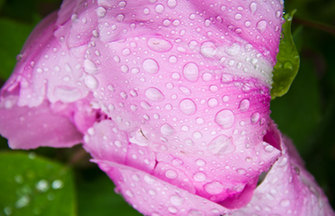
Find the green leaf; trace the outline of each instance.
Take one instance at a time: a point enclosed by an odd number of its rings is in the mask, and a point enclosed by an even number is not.
[[[0,57],[1,61],[0,74],[0,79],[5,80],[9,77],[16,63],[16,57],[19,53],[22,48],[25,41],[29,35],[33,28],[33,25],[26,24],[17,22],[10,19],[0,18],[1,39],[0,42]]]
[[[89,179],[79,178],[81,181],[77,182],[78,192],[78,215],[83,216],[109,216],[113,215],[122,216],[139,216],[143,215],[139,213],[128,204],[126,202],[120,195],[116,194],[114,190],[114,186],[111,180],[107,176],[97,169],[94,173],[88,173]]]
[[[0,182],[0,214],[15,216],[32,216],[36,215],[47,216],[75,216],[75,203],[73,179],[71,170],[62,165],[37,156],[31,153],[29,154],[13,152],[2,152],[0,155],[0,171],[1,175]]]
[[[290,13],[285,13],[284,17],[286,21],[282,26],[282,32],[281,39],[279,47],[279,52],[277,55],[277,62],[274,67],[273,74],[273,81],[271,93],[272,99],[282,96],[287,93],[293,81],[296,76],[299,69],[300,60],[299,55],[294,42],[291,31],[291,25],[293,16],[296,11],[296,9]]]

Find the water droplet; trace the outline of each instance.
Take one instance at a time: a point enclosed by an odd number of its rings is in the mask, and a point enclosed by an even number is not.
[[[208,106],[214,108],[212,107],[216,107],[218,104],[218,103],[217,99],[213,98],[210,98],[208,101]]]
[[[157,4],[155,8],[155,11],[158,13],[163,13],[164,9],[165,9],[163,5],[161,4]]]
[[[95,63],[87,59],[85,59],[84,62],[84,71],[90,74],[96,73],[97,72],[97,68]]]
[[[254,112],[251,116],[251,123],[255,124],[256,123],[257,123],[260,117],[260,115],[257,111],[255,114]]]
[[[54,190],[57,190],[63,188],[64,185],[62,181],[57,179],[58,180],[54,180],[52,183],[52,185],[51,185]]]
[[[162,92],[158,89],[154,87],[152,87],[148,88],[145,92],[145,96],[149,99],[153,101],[162,101],[164,98],[164,96]]]
[[[198,172],[196,173],[195,173],[193,177],[194,181],[201,182],[205,181],[206,179],[206,175],[202,172]]]
[[[233,75],[225,73],[223,73],[221,77],[221,82],[224,83],[229,83],[233,81]]]
[[[130,190],[126,190],[125,194],[129,197],[133,197],[134,195]]]
[[[205,166],[206,164],[206,162],[205,161],[201,159],[197,159],[196,161],[196,165],[199,166]]]
[[[178,210],[174,207],[168,207],[168,211],[173,214],[177,213]]]
[[[172,63],[172,64],[177,62],[177,57],[173,55],[169,57],[169,62]]]
[[[197,80],[199,75],[199,69],[197,64],[191,62],[186,64],[185,65],[183,69],[183,74],[186,79],[190,81],[194,81],[193,82]]]
[[[163,124],[160,129],[161,133],[166,136],[172,135],[175,131],[173,127],[170,125],[166,123],[167,124]]]
[[[219,194],[223,191],[224,187],[223,186],[220,182],[214,181],[210,183],[209,183],[204,186],[205,191],[209,193],[210,194],[215,195]]]
[[[189,99],[184,99],[179,103],[179,107],[182,112],[187,115],[193,115],[196,111],[196,105],[193,100]]]
[[[41,181],[37,182],[36,187],[37,190],[41,192],[46,192],[49,188],[49,183],[45,180],[39,180]]]
[[[175,0],[168,0],[167,4],[168,6],[168,7],[172,8],[176,7],[177,3],[177,1]]]
[[[94,76],[88,75],[86,77],[85,75],[84,81],[85,85],[90,89],[95,89],[97,88],[99,84],[97,79]]]
[[[215,56],[216,52],[216,48],[214,44],[215,43],[209,42],[204,42],[201,46],[201,53],[203,56],[211,58]]]
[[[252,2],[249,7],[250,7],[250,10],[252,14],[256,12],[255,11],[257,10],[257,3],[253,2]]]
[[[264,30],[265,30],[267,26],[267,22],[264,20],[262,20],[258,22],[256,28],[257,26],[257,28],[260,32],[264,32]]]
[[[239,107],[239,109],[243,112],[248,110],[250,105],[250,101],[248,99],[244,99],[240,102]]]
[[[28,205],[30,201],[30,200],[29,196],[25,195],[21,197],[20,197],[15,204],[16,208],[22,208]]]
[[[170,197],[170,201],[172,205],[176,206],[180,206],[182,205],[184,200],[183,201],[183,197],[182,199],[181,197],[177,195],[174,195]]]
[[[174,179],[177,178],[178,175],[177,174],[174,170],[167,170],[165,174],[166,177],[170,179]]]
[[[220,135],[216,137],[208,144],[208,149],[212,154],[217,155],[223,155],[229,153],[231,153],[234,149],[232,138],[225,135]]]
[[[105,16],[106,14],[106,9],[103,7],[98,7],[96,10],[97,16],[101,18]]]
[[[235,17],[236,20],[240,20],[242,17],[242,15],[240,14],[236,14]]]
[[[157,73],[159,70],[159,65],[157,61],[153,59],[149,58],[145,60],[144,59],[143,66],[142,64],[144,71],[145,71],[152,74]]]
[[[293,65],[289,62],[285,62],[284,64],[284,68],[287,69],[292,70],[293,69]]]
[[[187,215],[188,216],[205,216],[203,213],[197,210],[193,210],[193,209],[189,211]]]
[[[280,203],[281,206],[284,207],[288,207],[290,205],[290,201],[288,200],[282,200]]]
[[[224,129],[227,129],[231,127],[234,123],[234,115],[232,111],[230,110],[224,109],[217,112],[217,113],[215,117],[215,122]]]
[[[4,214],[8,216],[12,214],[12,209],[9,207],[5,207],[3,211],[4,211]]]
[[[149,48],[154,51],[159,52],[165,52],[169,51],[172,47],[172,45],[169,41],[159,38],[150,38],[147,43]]]

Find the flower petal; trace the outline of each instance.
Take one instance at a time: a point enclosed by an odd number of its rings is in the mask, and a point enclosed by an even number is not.
[[[99,160],[95,160],[99,165],[99,167],[107,173],[113,180],[117,186],[116,190],[122,194],[129,203],[135,208],[145,215],[157,216],[161,215],[168,216],[174,215],[185,216],[215,216],[231,212],[231,210],[225,208],[209,200],[205,199],[159,179],[149,174],[139,170],[112,162]]]
[[[257,188],[254,193],[252,200],[247,206],[236,211],[232,216],[267,215],[284,215],[307,216],[314,216],[318,215],[327,216],[331,216],[335,215],[326,198],[323,192],[317,184],[312,176],[306,170],[295,148],[289,139],[283,137],[281,143],[282,155],[279,159],[273,166],[267,174],[264,180]]]
[[[15,96],[9,96],[0,101],[0,134],[9,139],[9,147],[16,149],[29,149],[41,146],[64,147],[70,147],[80,142],[82,138],[81,134],[67,117],[55,113],[51,110],[48,102],[43,103],[37,107],[30,108],[28,107],[21,107],[16,105],[17,97]]]

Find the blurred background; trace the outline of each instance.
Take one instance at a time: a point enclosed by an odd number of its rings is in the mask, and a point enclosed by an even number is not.
[[[284,7],[287,12],[297,9],[292,26],[293,36],[301,57],[300,70],[288,93],[282,97],[274,99],[271,104],[272,116],[281,131],[292,139],[304,160],[307,168],[314,176],[316,180],[326,193],[331,204],[335,207],[335,75],[335,0],[287,0]],[[74,184],[69,186],[74,193],[73,197],[68,202],[72,202],[70,214],[63,215],[98,216],[104,216],[116,214],[120,216],[140,215],[126,204],[121,197],[113,192],[114,187],[110,180],[99,170],[95,164],[89,162],[89,156],[78,146],[71,149],[63,149],[41,148],[28,152],[24,152],[19,155],[21,163],[25,163],[25,157],[30,158],[38,156],[45,157],[56,163],[55,169],[66,169]],[[2,86],[12,71],[16,62],[16,57],[29,34],[37,23],[48,14],[60,7],[61,0],[0,0],[0,86]],[[38,215],[43,213],[43,209],[37,210],[32,214],[17,210],[8,204],[11,199],[16,200],[16,207],[29,203],[30,199],[15,199],[25,193],[31,194],[33,190],[23,189],[13,195],[2,193],[9,188],[15,190],[18,186],[8,186],[12,181],[0,180],[0,215]],[[7,170],[8,175],[14,175],[16,184],[22,184],[21,178],[25,179],[25,174],[20,175],[12,174],[5,159],[2,160],[10,150],[5,139],[0,137],[0,171]],[[50,188],[57,189],[55,181],[47,183],[38,180],[38,184],[32,182],[38,192],[43,193]],[[26,178],[34,179],[46,173],[31,174]],[[51,213],[47,213],[41,215],[62,215]],[[48,194],[47,198],[53,201]],[[12,161],[14,165],[19,162]]]

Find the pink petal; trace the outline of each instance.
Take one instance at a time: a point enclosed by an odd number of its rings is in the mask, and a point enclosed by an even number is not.
[[[129,203],[135,208],[145,215],[157,216],[161,215],[168,216],[172,215],[187,216],[215,216],[231,212],[231,211],[209,200],[205,199],[159,179],[149,174],[139,170],[112,162],[106,161],[96,160],[100,168],[106,172],[113,180],[117,186],[116,190],[122,194]]]
[[[296,150],[290,140],[283,138],[281,143],[282,155],[279,159],[273,166],[267,174],[264,180],[257,188],[250,203],[245,207],[238,210],[232,215],[236,216],[265,215],[278,215],[313,216],[320,215],[325,216],[333,216],[335,214],[330,206],[326,197],[311,175],[306,170]]]
[[[70,121],[65,117],[54,113],[50,108],[47,102],[42,103],[40,106],[31,108],[27,107],[21,107],[16,105],[17,97],[15,96],[10,96],[0,101],[0,134],[9,139],[9,147],[16,149],[26,149],[35,148],[41,146],[64,147],[70,147],[81,142],[82,136]]]

